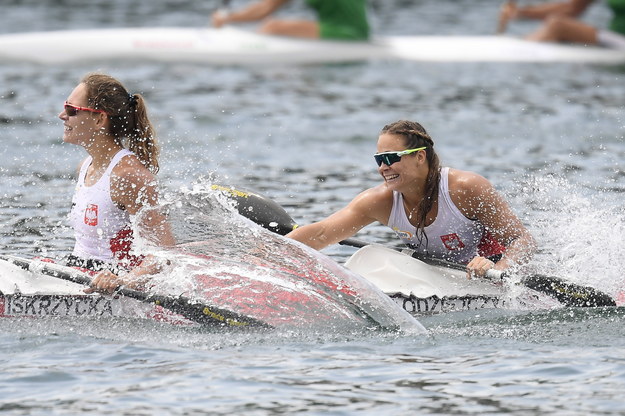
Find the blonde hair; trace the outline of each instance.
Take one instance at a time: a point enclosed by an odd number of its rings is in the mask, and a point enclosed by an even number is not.
[[[157,144],[154,129],[148,117],[144,97],[140,94],[130,94],[124,86],[116,79],[109,75],[97,73],[89,73],[81,81],[86,87],[88,104],[91,108],[104,110],[110,120],[108,133],[117,138],[121,145],[126,145],[152,173],[157,173],[159,169],[158,159],[160,150]]]

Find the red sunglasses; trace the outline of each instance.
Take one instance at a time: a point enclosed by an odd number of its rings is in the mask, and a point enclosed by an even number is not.
[[[106,111],[102,110],[76,106],[69,104],[66,100],[64,104],[64,109],[67,115],[71,117],[71,116],[75,116],[79,111],[86,111],[96,113],[102,113],[106,114]]]

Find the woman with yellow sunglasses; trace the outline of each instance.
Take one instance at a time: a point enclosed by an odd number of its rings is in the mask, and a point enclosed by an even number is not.
[[[450,261],[467,264],[467,271],[477,276],[484,276],[489,269],[503,270],[513,265],[525,262],[530,259],[535,249],[534,239],[514,213],[504,199],[485,178],[475,173],[440,166],[440,161],[434,149],[434,142],[422,126],[415,122],[401,120],[384,127],[380,133],[374,158],[384,182],[361,193],[344,208],[321,221],[298,228],[286,235],[319,250],[348,238],[370,223],[377,221],[392,228],[401,240],[413,249],[425,255]]]

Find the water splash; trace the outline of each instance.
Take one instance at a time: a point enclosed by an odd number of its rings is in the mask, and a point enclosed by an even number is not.
[[[621,194],[606,192],[596,188],[591,189],[574,184],[564,178],[550,175],[531,179],[525,190],[531,200],[527,203],[533,208],[531,229],[538,241],[540,249],[535,262],[542,273],[553,274],[574,282],[592,286],[614,296],[625,288],[625,278],[622,271],[625,266],[624,254],[625,248],[625,205],[617,198],[622,198]]]
[[[164,250],[153,248],[145,238],[137,250],[148,252],[170,263],[153,281],[153,291],[161,293],[177,293],[260,320],[278,328],[301,329],[339,332],[379,328],[396,329],[409,333],[423,333],[425,328],[367,281],[343,268],[323,254],[264,229],[238,214],[233,204],[222,192],[211,189],[210,183],[198,183],[190,189],[183,189],[166,197],[161,209],[165,208],[177,242],[176,247]]]

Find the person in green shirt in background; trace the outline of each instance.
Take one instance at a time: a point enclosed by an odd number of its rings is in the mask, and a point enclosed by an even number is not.
[[[579,43],[587,45],[598,45],[621,50],[625,50],[625,0],[606,0],[613,13],[613,17],[609,26],[609,30],[598,29],[593,26],[581,22],[578,18],[595,0],[566,0],[559,2],[551,2],[538,5],[532,5],[519,8],[514,1],[507,2],[502,8],[500,15],[500,32],[504,29],[508,22],[513,19],[535,19],[544,20],[544,24],[535,32],[527,36],[528,40],[542,41]]]
[[[226,24],[265,20],[258,31],[265,34],[308,38],[365,41],[369,36],[369,25],[367,20],[365,0],[306,0],[307,5],[316,11],[318,17],[318,21],[312,21],[300,19],[273,19],[268,17],[290,0],[259,0],[240,10],[227,13],[220,11],[215,12],[212,16],[212,25],[218,28]]]

